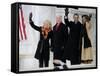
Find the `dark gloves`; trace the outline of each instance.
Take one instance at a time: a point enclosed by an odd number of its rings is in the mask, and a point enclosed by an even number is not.
[[[65,16],[68,16],[69,12],[67,7],[65,10]]]
[[[32,18],[32,11],[29,15],[29,22],[32,26],[33,23]]]

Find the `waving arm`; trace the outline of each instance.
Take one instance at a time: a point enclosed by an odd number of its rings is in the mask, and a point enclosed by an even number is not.
[[[36,26],[32,20],[32,13],[30,13],[29,18],[29,22],[32,28],[33,28],[38,31],[42,30],[41,29],[41,27]]]

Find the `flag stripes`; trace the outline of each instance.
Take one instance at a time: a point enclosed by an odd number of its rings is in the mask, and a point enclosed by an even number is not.
[[[25,28],[24,17],[23,13],[22,6],[20,6],[19,11],[19,40],[26,40],[27,39],[26,30]]]

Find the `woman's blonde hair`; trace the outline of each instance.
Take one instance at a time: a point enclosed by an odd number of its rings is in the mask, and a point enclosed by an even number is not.
[[[45,20],[43,23],[49,24],[48,25],[51,29],[52,25],[52,24],[50,20]]]

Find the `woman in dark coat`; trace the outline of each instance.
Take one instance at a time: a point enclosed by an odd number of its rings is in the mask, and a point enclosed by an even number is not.
[[[36,26],[32,20],[32,14],[31,12],[29,18],[29,22],[31,26],[31,27],[40,32],[40,39],[38,43],[37,50],[36,51],[35,58],[39,60],[39,67],[43,67],[44,64],[46,68],[47,66],[48,68],[49,62],[49,57],[50,53],[49,48],[50,47],[49,44],[49,39],[50,39],[52,35],[51,26],[51,22],[47,20],[44,22],[42,27],[40,27]]]

